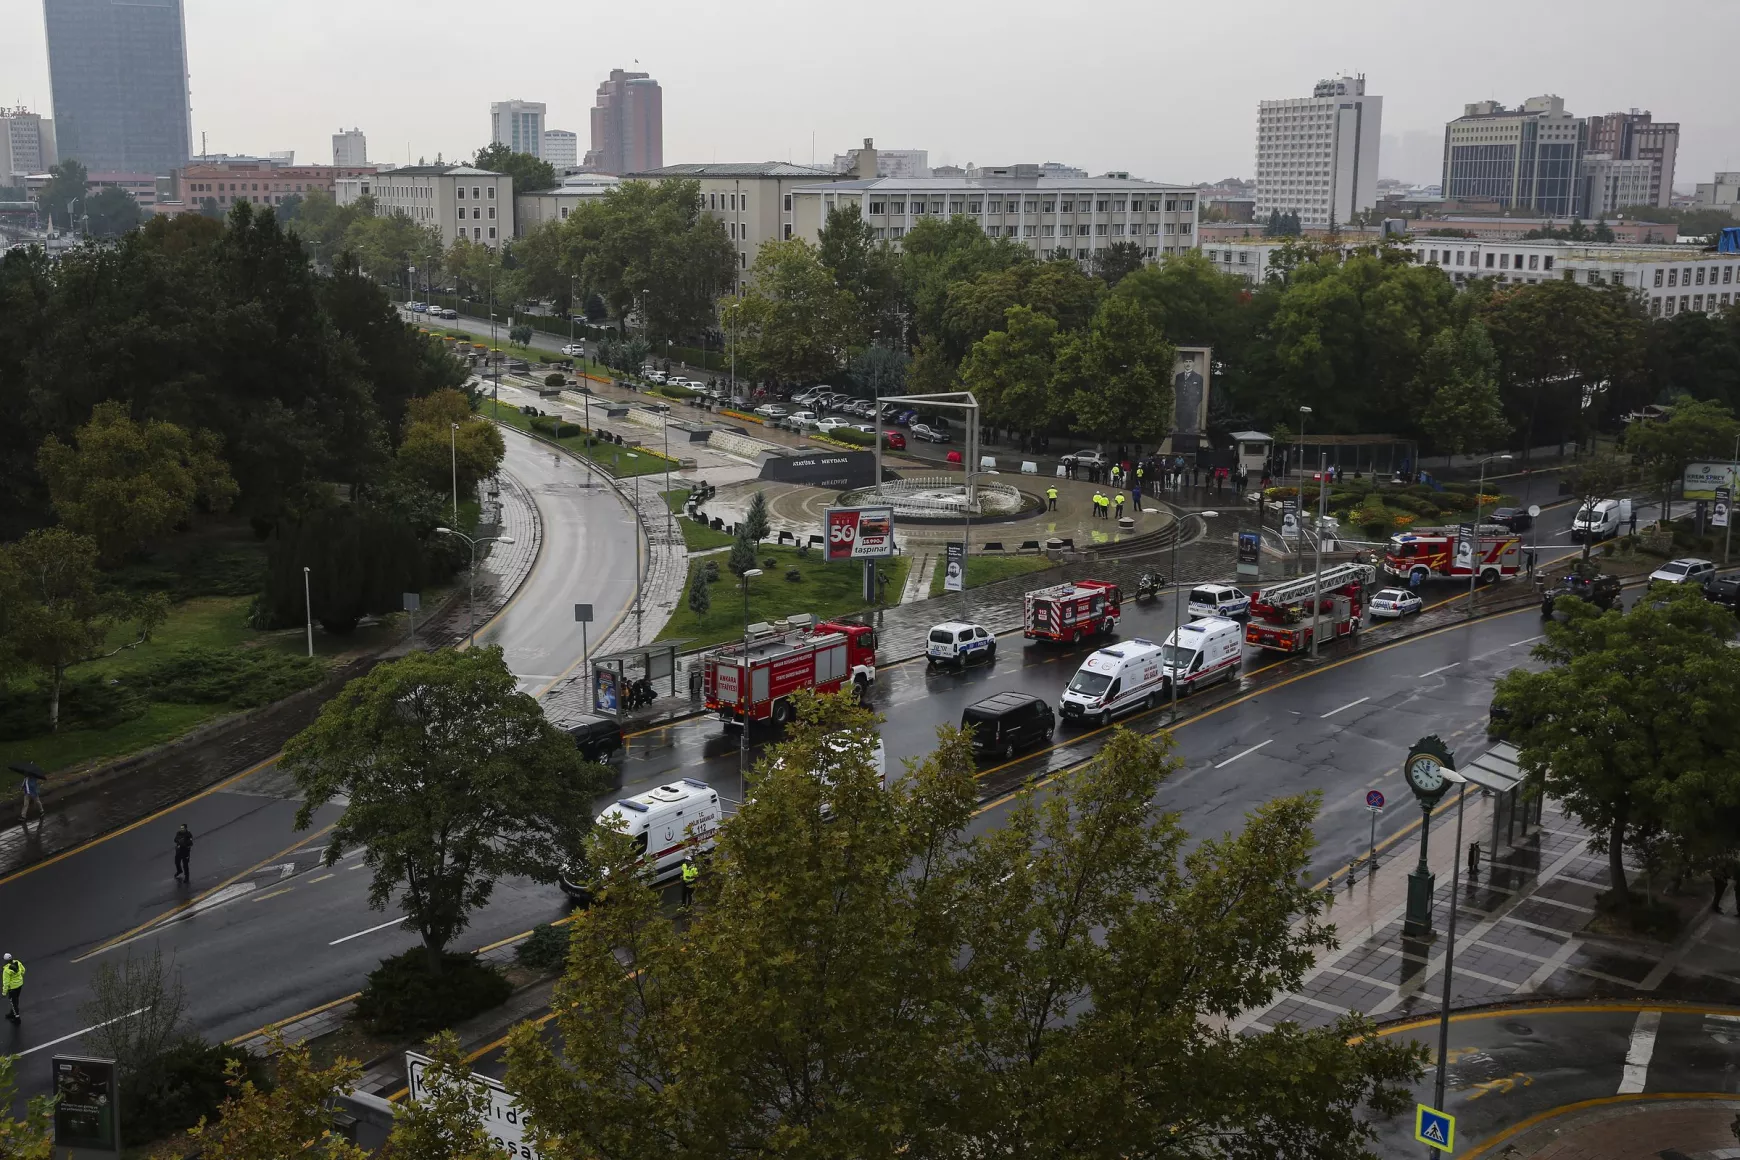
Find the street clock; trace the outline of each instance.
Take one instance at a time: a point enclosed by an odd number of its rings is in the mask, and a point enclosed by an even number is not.
[[[1449,786],[1444,772],[1455,768],[1454,755],[1438,736],[1429,735],[1416,742],[1407,755],[1404,765],[1405,777],[1413,793],[1422,804],[1429,808],[1444,796]]]

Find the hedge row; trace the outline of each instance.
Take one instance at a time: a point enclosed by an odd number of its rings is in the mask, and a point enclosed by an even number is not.
[[[580,425],[548,416],[538,416],[532,418],[529,425],[535,431],[555,439],[577,437],[583,434],[584,430]]]

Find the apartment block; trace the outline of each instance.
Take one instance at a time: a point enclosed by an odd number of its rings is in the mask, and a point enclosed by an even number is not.
[[[695,180],[700,186],[701,212],[722,221],[738,253],[739,275],[737,290],[741,290],[760,245],[767,240],[788,240],[794,236],[794,194],[805,187],[835,182],[839,175],[832,171],[780,162],[679,164],[627,175],[637,181]]]
[[[928,177],[933,175],[928,160],[928,151],[919,149],[878,149],[877,154],[877,177]],[[846,153],[835,154],[833,158],[833,171],[838,174],[854,173],[859,151],[853,150]]]
[[[198,161],[178,169],[171,176],[170,195],[158,212],[175,213],[201,210],[208,199],[221,214],[238,202],[277,206],[289,195],[321,191],[336,198],[336,184],[340,179],[372,176],[376,170],[370,166],[278,166],[265,160],[213,162]]]
[[[1367,94],[1364,75],[1319,81],[1310,97],[1262,101],[1259,105],[1255,214],[1258,220],[1266,220],[1271,213],[1298,214],[1302,225],[1317,226],[1350,222],[1357,213],[1375,207],[1383,98]]]
[[[1587,150],[1621,161],[1648,161],[1652,167],[1647,200],[1627,204],[1645,204],[1668,207],[1671,203],[1680,129],[1678,122],[1655,122],[1650,111],[1633,109],[1628,112],[1589,117]]]
[[[1533,209],[1548,217],[1568,217],[1582,213],[1581,159],[1587,150],[1588,122],[1565,111],[1563,99],[1552,94],[1530,98],[1514,110],[1492,100],[1467,104],[1463,116],[1446,124],[1442,190],[1445,199],[1456,201],[1489,200],[1501,209]]]
[[[467,166],[425,165],[404,167],[376,174],[340,178],[335,184],[338,204],[350,204],[364,196],[372,197],[376,217],[400,212],[420,223],[439,227],[445,245],[452,246],[460,237],[495,249],[514,236],[515,200],[510,176]]]
[[[1701,209],[1724,209],[1736,218],[1740,218],[1740,172],[1715,172],[1712,182],[1697,184],[1694,206]]]
[[[332,144],[333,166],[337,168],[354,168],[368,165],[366,135],[358,128],[347,130],[332,135]]]
[[[506,145],[514,152],[528,154],[541,158],[543,154],[544,124],[547,107],[543,102],[529,102],[518,99],[491,103],[491,143]]]
[[[1582,174],[1583,192],[1580,198],[1583,214],[1591,218],[1602,219],[1613,216],[1626,207],[1653,204],[1654,184],[1657,179],[1657,162],[1649,159],[1621,160],[1602,153],[1588,152],[1582,157]]]
[[[1493,277],[1502,282],[1536,282],[1552,279],[1630,287],[1646,302],[1651,316],[1669,316],[1688,311],[1715,312],[1740,302],[1739,254],[1724,254],[1678,245],[1601,244],[1545,240],[1502,242],[1423,237],[1409,240],[1417,261],[1442,268],[1456,282],[1463,283],[1477,277]]]
[[[53,121],[19,107],[8,112],[0,111],[0,185],[19,186],[23,175],[45,173],[59,162]]]
[[[558,171],[579,165],[578,134],[571,131],[555,129],[546,129],[543,134],[541,157]]]

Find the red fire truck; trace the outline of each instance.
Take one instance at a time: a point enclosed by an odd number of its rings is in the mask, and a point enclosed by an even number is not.
[[[1024,636],[1029,639],[1075,642],[1096,633],[1109,635],[1114,631],[1121,612],[1121,592],[1115,582],[1088,579],[1027,593],[1025,597]]]
[[[1325,568],[1321,572],[1270,585],[1253,594],[1245,634],[1246,644],[1291,653],[1309,649],[1313,633],[1312,605],[1314,593],[1318,598],[1317,623],[1327,641],[1357,632],[1363,611],[1366,586],[1374,579],[1375,569],[1368,564],[1348,563]]]
[[[714,650],[702,658],[702,687],[707,709],[718,714],[728,727],[741,726],[745,720],[784,723],[794,716],[789,694],[804,688],[825,695],[852,686],[861,700],[876,679],[875,634],[873,627],[850,623],[824,622],[817,624],[807,617],[791,617],[781,627],[763,623],[751,625],[745,639]]]
[[[1457,527],[1425,527],[1392,536],[1386,549],[1383,565],[1385,572],[1403,582],[1412,582],[1416,574],[1420,580],[1458,577],[1466,581],[1475,565],[1470,556],[1477,551],[1480,582],[1489,583],[1517,575],[1523,567],[1520,536],[1504,525],[1481,525],[1472,540],[1463,539]]]

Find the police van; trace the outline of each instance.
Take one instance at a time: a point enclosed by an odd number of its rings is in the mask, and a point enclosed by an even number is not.
[[[1236,618],[1248,616],[1251,597],[1235,586],[1223,584],[1205,584],[1193,588],[1188,595],[1187,612],[1192,619],[1204,617],[1221,617]]]
[[[1090,721],[1103,726],[1109,724],[1115,715],[1147,705],[1159,705],[1163,694],[1162,646],[1144,638],[1134,638],[1096,651],[1082,665],[1060,698],[1059,713],[1066,722]]]
[[[706,784],[688,777],[613,803],[596,817],[599,827],[618,829],[632,840],[646,885],[657,887],[678,879],[686,857],[712,853],[722,818],[719,795]],[[580,867],[564,866],[558,881],[562,891],[574,898],[590,901],[590,888]]]
[[[1165,679],[1178,682],[1178,694],[1184,695],[1211,684],[1237,678],[1243,655],[1244,630],[1237,622],[1225,617],[1206,617],[1181,627],[1167,639],[1162,658]]]
[[[947,622],[933,626],[929,633],[926,651],[928,665],[949,664],[961,666],[978,661],[994,662],[996,651],[996,637],[980,625],[960,622]]]

